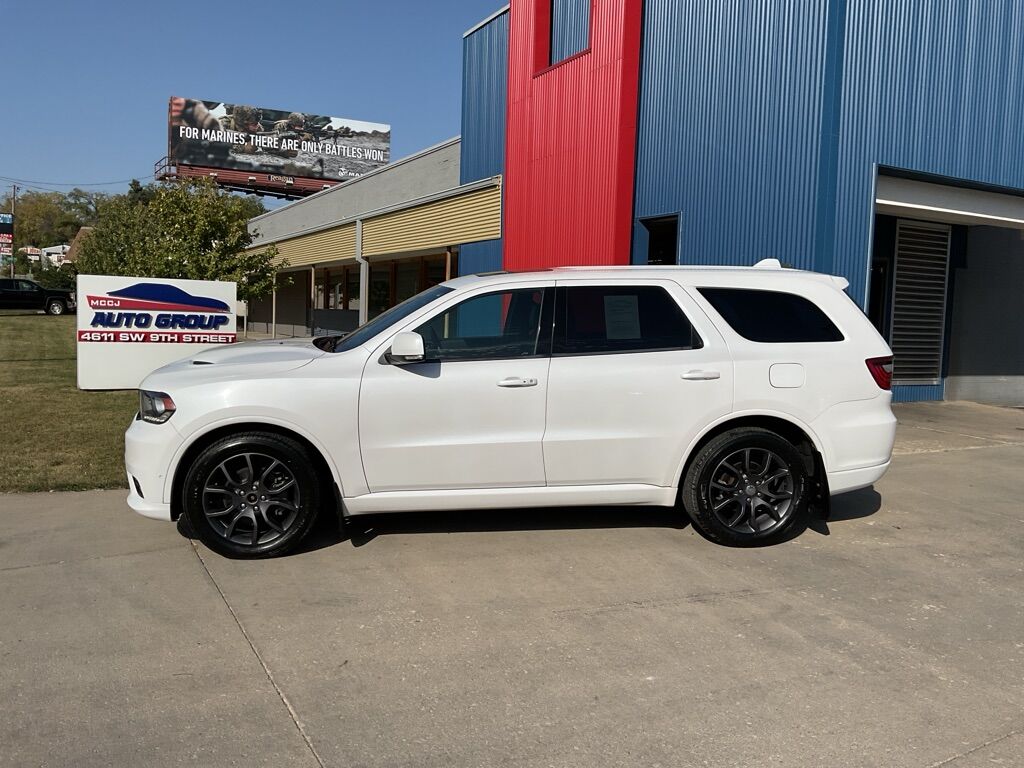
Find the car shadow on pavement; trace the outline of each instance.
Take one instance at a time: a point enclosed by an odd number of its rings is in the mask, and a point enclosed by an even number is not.
[[[355,547],[365,546],[379,536],[392,534],[490,532],[508,531],[659,527],[674,529],[685,529],[691,522],[680,509],[656,507],[596,507],[575,507],[541,508],[402,513],[357,516],[347,519],[343,525],[345,538]]]
[[[681,509],[661,507],[602,506],[598,507],[570,507],[428,512],[410,512],[353,516],[340,523],[332,513],[321,516],[299,546],[286,556],[296,556],[348,542],[354,547],[363,547],[379,537],[394,534],[496,532],[504,531],[630,528],[656,527],[680,530],[690,526],[690,520]],[[872,487],[840,495],[832,499],[831,511],[826,520],[819,515],[813,516],[806,528],[793,529],[783,540],[788,541],[801,536],[808,528],[821,535],[830,536],[829,524],[869,517],[881,508],[881,497]],[[179,520],[178,530],[185,538],[193,538]]]
[[[831,499],[831,507],[827,516],[817,516],[811,519],[808,528],[821,535],[827,536],[832,535],[828,524],[836,523],[868,517],[878,512],[881,507],[881,496],[873,487],[869,487],[836,496]]]

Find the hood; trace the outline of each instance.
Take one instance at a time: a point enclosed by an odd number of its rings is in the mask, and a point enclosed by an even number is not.
[[[148,389],[157,389],[163,391],[174,385],[191,385],[210,381],[245,378],[260,378],[280,374],[300,367],[325,354],[307,339],[295,340],[274,340],[224,345],[203,350],[191,357],[162,367],[148,376],[141,386]]]
[[[310,339],[287,339],[237,343],[207,349],[188,359],[192,365],[220,365],[281,364],[295,363],[296,367],[326,353],[313,345]]]

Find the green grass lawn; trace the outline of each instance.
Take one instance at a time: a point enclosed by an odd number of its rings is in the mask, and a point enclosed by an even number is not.
[[[123,434],[138,407],[135,391],[85,392],[76,389],[75,317],[71,316],[18,315],[0,314],[0,492],[95,489],[126,487],[123,465]]]

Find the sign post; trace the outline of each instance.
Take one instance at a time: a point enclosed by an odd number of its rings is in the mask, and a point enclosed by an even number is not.
[[[77,279],[77,380],[79,389],[134,389],[153,370],[212,347],[236,342],[236,283],[229,282],[79,275]]]
[[[14,213],[0,213],[0,266],[8,259],[10,259],[10,277],[14,277],[13,239],[14,229]]]

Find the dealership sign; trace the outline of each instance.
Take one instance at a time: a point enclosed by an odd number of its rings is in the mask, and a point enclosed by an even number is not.
[[[207,347],[236,342],[236,283],[228,282],[79,275],[77,285],[77,314],[78,386],[82,389],[135,389],[143,378],[156,368],[192,355]]]
[[[12,255],[13,247],[14,219],[13,214],[7,213],[0,213],[0,256],[6,257]]]

